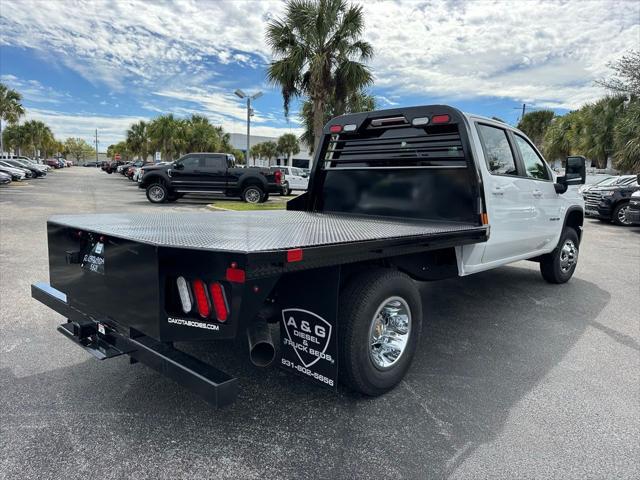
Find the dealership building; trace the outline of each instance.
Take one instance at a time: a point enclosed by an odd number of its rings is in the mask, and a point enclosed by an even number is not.
[[[294,155],[292,165],[301,168],[308,168],[311,157],[309,153],[309,148],[304,142],[300,141],[300,151],[298,154]],[[230,133],[230,140],[233,147],[244,152],[246,159],[247,139],[246,134]],[[265,136],[251,135],[250,141],[250,145],[253,146],[259,143],[270,141],[277,142],[278,138]],[[271,160],[271,165],[285,165],[287,159],[284,157],[280,157]],[[268,166],[268,160],[264,159],[255,159],[255,165],[260,166]],[[254,160],[249,158],[249,164],[253,165]]]

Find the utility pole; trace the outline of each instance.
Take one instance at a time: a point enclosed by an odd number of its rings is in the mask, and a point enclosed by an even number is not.
[[[522,108],[522,114],[521,118],[522,120],[525,115],[526,109],[526,103],[523,103]]]
[[[237,96],[242,99],[246,98],[247,114],[247,123],[246,156],[246,161],[247,167],[250,153],[250,125],[251,117],[253,113],[251,106],[251,101],[255,100],[263,95],[263,92],[258,92],[250,96],[238,88],[234,93]],[[255,159],[254,164],[255,166]]]
[[[98,132],[96,127],[95,132],[95,141],[96,159],[96,167],[98,167]]]

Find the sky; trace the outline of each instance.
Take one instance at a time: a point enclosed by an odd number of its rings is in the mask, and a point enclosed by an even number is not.
[[[80,137],[92,142],[97,127],[100,151],[123,139],[129,124],[170,112],[182,117],[199,112],[234,134],[246,131],[246,105],[232,93],[238,88],[250,93],[261,91],[265,94],[255,102],[251,133],[270,136],[301,132],[296,103],[287,119],[284,115],[280,90],[266,82],[265,71],[272,58],[264,37],[266,22],[282,15],[285,3],[276,1],[110,0],[0,0],[0,81],[21,92],[28,119],[44,120],[59,138]],[[370,64],[376,82],[370,89],[380,108],[439,103],[450,104],[476,114],[499,117],[515,125],[524,102],[530,109],[551,108],[560,114],[597,99],[606,93],[593,82],[611,73],[607,65],[632,48],[640,48],[640,1],[544,1],[540,0],[498,1],[375,1],[361,1],[365,16],[364,39],[372,44],[375,56]]]

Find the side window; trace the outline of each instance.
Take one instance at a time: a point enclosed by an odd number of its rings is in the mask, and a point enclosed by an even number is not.
[[[480,136],[487,165],[492,174],[505,175],[517,175],[517,171],[513,154],[508,141],[506,131],[502,129],[486,125],[478,124],[477,128]]]
[[[194,170],[197,166],[198,168],[198,158],[193,156],[190,156],[185,158],[180,162],[183,166],[185,170]]]
[[[514,136],[519,150],[521,154],[525,168],[526,174],[529,177],[544,180],[549,180],[549,173],[544,162],[530,144],[523,138],[516,134]]]
[[[201,163],[201,167],[208,169],[222,169],[226,168],[226,158],[221,156],[204,156],[203,159],[203,163]]]

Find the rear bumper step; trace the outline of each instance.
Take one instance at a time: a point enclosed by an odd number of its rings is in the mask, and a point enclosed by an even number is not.
[[[157,341],[150,337],[132,332],[132,336],[126,336],[91,318],[70,306],[66,300],[66,295],[53,288],[48,283],[38,283],[31,286],[32,297],[68,318],[68,322],[59,326],[58,331],[100,360],[126,354],[136,361],[143,363],[202,396],[205,400],[217,407],[232,403],[237,396],[237,379],[222,371],[168,345]]]

